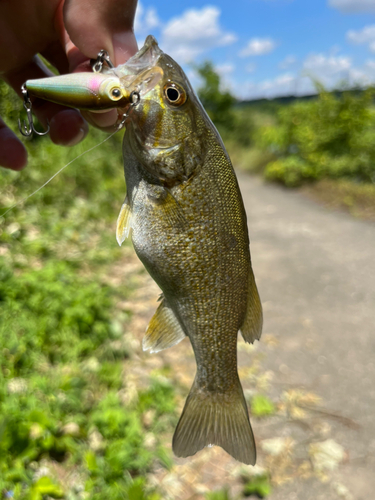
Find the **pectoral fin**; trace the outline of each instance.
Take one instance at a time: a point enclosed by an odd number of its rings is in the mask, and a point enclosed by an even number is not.
[[[259,340],[261,336],[263,323],[263,316],[261,303],[252,269],[250,268],[248,288],[248,296],[247,309],[244,322],[240,330],[245,341],[252,344],[256,339]]]
[[[149,350],[152,352],[158,352],[162,350],[173,346],[180,342],[186,335],[182,329],[180,324],[172,310],[167,304],[164,298],[163,299],[151,320],[144,337],[142,345],[144,351]]]
[[[117,222],[116,235],[117,243],[121,246],[124,240],[128,237],[131,227],[131,210],[130,206],[128,202],[128,197],[126,196],[125,200],[121,208],[118,218]]]
[[[162,216],[168,223],[169,226],[174,228],[179,231],[184,231],[188,225],[183,212],[182,208],[179,203],[172,194],[169,189],[163,186],[148,184],[147,187],[148,198],[154,203],[155,210],[161,210]]]

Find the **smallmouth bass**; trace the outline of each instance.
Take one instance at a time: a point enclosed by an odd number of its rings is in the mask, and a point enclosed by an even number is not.
[[[34,95],[61,104],[90,110],[121,108],[127,112],[123,151],[127,194],[118,218],[116,235],[119,245],[131,233],[135,251],[149,273],[162,290],[161,302],[149,325],[143,340],[143,349],[155,352],[171,347],[188,336],[192,345],[197,363],[197,372],[173,438],[173,452],[180,457],[190,456],[209,445],[219,445],[237,460],[247,464],[256,464],[256,449],[245,400],[237,371],[237,337],[239,329],[245,341],[251,343],[260,338],[262,327],[262,309],[251,265],[246,215],[236,177],[231,162],[220,137],[195,94],[184,72],[170,56],[162,52],[154,38],[149,35],[143,48],[125,64],[112,69],[104,67],[101,73],[79,73],[27,81],[26,88]]]
[[[127,194],[118,219],[117,238],[120,245],[131,232],[135,251],[149,273],[162,290],[161,302],[149,325],[143,340],[143,349],[155,352],[173,346],[188,335],[194,351],[197,367],[195,379],[173,437],[173,452],[180,457],[192,456],[207,445],[218,445],[239,461],[248,464],[256,464],[256,449],[245,400],[237,371],[237,337],[239,329],[247,343],[261,337],[262,323],[262,309],[251,265],[246,215],[236,177],[231,162],[219,135],[196,96],[184,72],[170,56],[162,52],[154,38],[149,35],[143,48],[126,63],[128,79],[132,81],[132,88],[146,84],[147,91],[140,92],[140,102],[129,110],[123,145],[124,166]]]

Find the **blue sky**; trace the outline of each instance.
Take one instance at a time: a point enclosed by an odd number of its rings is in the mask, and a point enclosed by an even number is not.
[[[140,46],[147,34],[152,34],[158,39],[160,47],[182,65],[195,86],[200,83],[189,62],[198,63],[210,59],[222,76],[224,86],[228,87],[232,93],[243,99],[312,93],[314,88],[310,76],[319,80],[328,88],[332,88],[345,78],[351,83],[367,84],[375,81],[375,0],[215,0],[211,2],[187,0],[176,2],[153,0],[140,0],[136,17],[135,32]]]

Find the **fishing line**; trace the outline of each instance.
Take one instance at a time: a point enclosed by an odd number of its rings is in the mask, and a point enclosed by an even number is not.
[[[55,173],[55,174],[36,190],[26,197],[22,199],[7,209],[4,213],[0,215],[0,218],[2,218],[11,210],[17,206],[25,202],[30,198],[37,193],[48,184],[60,173],[67,167],[84,155],[95,149],[100,146],[107,141],[116,134],[118,130],[117,130],[111,134],[106,138],[98,144],[85,151],[69,162]]]

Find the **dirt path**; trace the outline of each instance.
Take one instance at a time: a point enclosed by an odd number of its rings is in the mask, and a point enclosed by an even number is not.
[[[269,500],[373,499],[375,487],[375,360],[375,224],[355,220],[343,214],[328,211],[296,193],[262,183],[259,179],[240,174],[239,179],[248,215],[253,265],[264,307],[265,323],[262,340],[253,347],[239,341],[239,372],[249,402],[255,393],[264,395],[275,403],[276,411],[273,416],[251,419],[258,446],[258,466],[255,473],[269,472],[273,486]],[[228,486],[234,496],[243,490],[243,476],[248,482],[253,471],[252,467],[242,467],[217,447],[207,449],[190,459],[176,459],[173,469],[168,473],[158,470],[152,479],[164,488],[165,498],[183,500],[204,498],[204,493]],[[134,312],[130,329],[135,338],[138,372],[150,371],[169,365],[178,393],[181,410],[195,373],[195,362],[189,342],[185,340],[173,348],[153,355],[140,351],[140,342],[148,322],[157,306],[158,289],[133,255],[127,262],[128,270],[124,269],[139,285],[136,295],[127,306]]]

